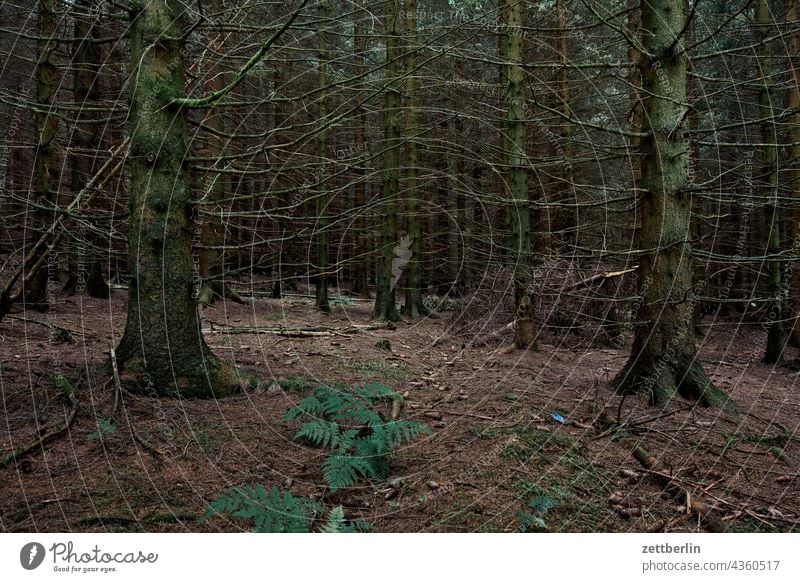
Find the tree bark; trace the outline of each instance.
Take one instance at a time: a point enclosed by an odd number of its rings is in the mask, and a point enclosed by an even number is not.
[[[223,238],[219,233],[223,227],[221,215],[219,220],[207,214],[202,217],[197,217],[200,223],[200,241],[199,264],[202,287],[199,300],[203,304],[213,303],[216,298],[226,297],[226,286],[223,279],[224,267]],[[211,159],[221,156],[225,149],[225,123],[220,106],[214,105],[208,109],[203,124],[212,130],[207,136],[206,155]],[[212,212],[216,211],[220,200],[225,196],[226,174],[209,170],[205,177],[205,194],[202,201],[203,205]],[[224,73],[217,63],[209,73],[210,77],[206,84],[206,92],[220,91],[226,85]],[[213,40],[217,54],[222,54],[225,34],[221,29]],[[212,0],[209,7],[214,14],[223,9],[221,0]]]
[[[767,256],[774,256],[781,252],[778,186],[777,129],[773,117],[774,113],[772,89],[772,48],[766,40],[771,34],[772,17],[769,0],[756,0],[754,20],[758,45],[756,51],[757,56],[758,76],[760,83],[758,104],[762,141],[765,145],[759,149],[758,158],[760,169],[759,185],[764,198],[763,235],[764,248]],[[782,272],[782,262],[770,260],[766,265],[768,283],[767,288],[770,299],[767,317],[767,341],[764,358],[764,363],[773,364],[782,361],[785,344],[785,337],[783,321]]]
[[[317,116],[320,127],[316,137],[318,161],[320,170],[320,181],[325,175],[325,171],[328,166],[328,131],[326,127],[327,121],[327,84],[328,50],[325,29],[328,17],[328,0],[319,0],[318,7],[319,26],[318,35],[318,105]],[[331,309],[328,298],[328,277],[329,259],[328,206],[330,202],[330,197],[328,193],[329,184],[325,181],[316,197],[317,233],[317,269],[315,287],[315,299],[317,308],[326,313],[330,313]]]
[[[75,45],[73,55],[73,92],[75,101],[79,107],[72,132],[71,188],[74,193],[80,192],[95,173],[100,150],[102,125],[96,121],[98,116],[92,109],[98,106],[101,58],[99,45],[94,42],[97,22],[90,20],[91,4],[90,0],[76,0],[75,7],[86,14],[76,15],[74,26],[74,37],[79,40]],[[64,288],[81,292],[85,289],[90,297],[105,298],[110,297],[110,289],[104,277],[106,270],[100,260],[93,257],[91,247],[99,245],[101,239],[82,228],[79,234],[80,242],[72,254],[70,261],[70,279]]]
[[[406,268],[406,277],[407,285],[404,309],[404,315],[414,318],[430,314],[422,300],[422,223],[420,213],[420,202],[418,185],[419,167],[416,139],[417,126],[416,111],[417,105],[415,81],[415,70],[417,42],[416,18],[417,4],[416,0],[404,0],[404,71],[405,75],[403,96],[404,104],[403,111],[405,122],[405,190],[407,205],[407,219],[411,256]]]
[[[129,236],[129,291],[127,320],[124,334],[116,351],[122,380],[132,390],[155,396],[220,397],[238,391],[239,385],[234,371],[215,357],[203,338],[197,306],[192,294],[196,291],[191,248],[192,207],[188,171],[187,116],[185,108],[171,104],[172,100],[183,96],[185,83],[181,24],[184,6],[180,0],[142,0],[133,7],[130,27],[132,86],[130,114],[131,221]]]
[[[790,225],[790,235],[792,243],[793,254],[798,254],[800,248],[800,66],[795,62],[800,52],[800,31],[798,21],[798,13],[797,0],[787,0],[787,20],[791,31],[788,38],[788,55],[789,70],[787,106],[796,112],[789,118],[789,129],[786,139],[788,143],[793,144],[789,148],[788,156],[790,160],[788,174],[788,187],[793,203]],[[800,268],[796,261],[792,268],[790,280],[792,327],[790,338],[792,343],[795,347],[800,347]]]
[[[684,41],[679,36],[685,25],[684,0],[641,0],[642,45],[646,51],[641,60],[644,129],[647,135],[641,142],[642,159],[641,186],[644,191],[638,206],[641,226],[640,242],[644,253],[640,266],[640,293],[644,297],[639,317],[644,321],[637,327],[630,359],[612,382],[619,392],[646,392],[655,405],[664,406],[678,393],[708,406],[731,407],[728,396],[712,384],[705,373],[696,352],[692,322],[692,315],[695,292],[692,286],[690,230],[690,210],[691,196],[688,190],[688,147],[686,130],[686,58]]]
[[[38,30],[41,39],[38,44],[38,60],[35,68],[37,109],[35,116],[37,137],[33,172],[36,203],[45,207],[54,205],[56,196],[56,186],[59,174],[56,168],[56,154],[53,147],[59,126],[57,117],[51,113],[58,89],[57,72],[53,57],[57,47],[58,16],[56,10],[58,3],[54,0],[40,0],[38,11]],[[25,278],[26,285],[23,291],[23,302],[45,311],[48,307],[47,296],[49,279],[57,275],[57,258],[55,254],[48,260],[47,269],[41,269],[30,278]],[[38,240],[54,217],[52,213],[38,207],[32,212],[33,228],[33,241]]]
[[[527,158],[525,152],[524,73],[522,68],[523,44],[523,2],[519,0],[506,0],[506,46],[505,53],[507,64],[507,141],[508,162],[507,195],[511,202],[512,258],[513,262],[516,323],[514,342],[518,349],[536,349],[536,331],[531,286],[530,245],[530,214],[527,181]]]
[[[572,139],[573,127],[568,118],[572,115],[570,104],[571,98],[568,66],[570,62],[566,31],[567,27],[565,0],[556,0],[557,32],[557,51],[562,67],[558,74],[558,85],[559,107],[564,117],[561,123],[561,136],[563,144],[560,154],[563,160],[562,182],[559,188],[559,202],[566,204],[576,204],[576,194],[574,184],[573,149]],[[573,208],[567,207],[559,207],[557,212],[560,217],[558,221],[558,228],[561,232],[561,238],[564,243],[564,250],[568,254],[574,253],[578,237],[579,212],[577,206]]]
[[[360,211],[354,221],[354,267],[352,291],[357,294],[367,296],[369,291],[368,285],[369,277],[369,259],[367,239],[365,231],[367,226],[364,211]],[[362,103],[364,91],[364,80],[360,78],[356,81],[357,86],[354,98],[357,104],[354,112],[353,145],[357,159],[367,158],[367,152],[365,134],[365,126],[366,116]],[[363,20],[366,12],[361,8],[356,8],[354,12],[353,67],[353,74],[360,77],[365,74],[365,49],[366,39]],[[353,189],[353,208],[362,208],[367,205],[365,172],[361,169],[362,163],[357,161],[356,177]]]
[[[386,0],[385,27],[387,85],[385,91],[385,102],[384,121],[385,131],[383,185],[381,208],[382,213],[380,255],[377,273],[376,297],[373,313],[373,317],[379,320],[399,321],[396,303],[396,285],[399,274],[394,273],[395,251],[397,247],[397,198],[399,178],[400,133],[401,115],[400,109],[401,99],[401,91],[397,60],[399,55],[398,49],[401,32],[399,21],[400,0]]]

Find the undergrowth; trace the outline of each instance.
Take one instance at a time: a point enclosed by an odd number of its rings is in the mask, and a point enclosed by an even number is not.
[[[383,480],[389,475],[389,456],[395,447],[410,442],[414,437],[431,432],[427,425],[399,418],[386,420],[375,407],[382,402],[400,402],[402,397],[389,387],[381,384],[369,384],[349,391],[323,386],[317,388],[312,396],[306,397],[297,405],[289,409],[284,416],[284,421],[301,421],[302,425],[294,436],[294,440],[303,440],[313,446],[326,449],[330,452],[323,464],[323,476],[331,492],[354,485],[360,478]]]
[[[327,511],[322,504],[309,498],[297,498],[288,491],[281,492],[274,484],[268,492],[261,485],[255,484],[229,488],[219,497],[210,503],[200,521],[205,521],[214,515],[222,513],[251,522],[253,531],[257,533],[309,533],[313,531],[324,533],[340,533],[364,531],[370,527],[362,522],[347,522],[341,504]]]

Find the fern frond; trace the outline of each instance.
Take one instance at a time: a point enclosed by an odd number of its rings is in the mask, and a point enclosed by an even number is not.
[[[384,453],[390,451],[397,446],[408,443],[414,438],[422,434],[432,434],[429,428],[426,424],[401,419],[392,421],[373,427],[372,440],[375,446],[379,452]]]
[[[355,388],[354,392],[359,396],[371,404],[374,404],[381,401],[389,401],[401,398],[403,397],[401,395],[388,386],[378,383],[374,383]]]
[[[360,460],[365,466],[364,476],[379,481],[384,479],[388,476],[390,469],[390,465],[387,455],[378,449],[374,440],[368,437],[356,441],[354,456]]]
[[[377,412],[368,408],[362,404],[360,408],[355,408],[341,411],[331,415],[331,418],[340,421],[349,421],[359,426],[366,427],[371,427],[382,424],[384,420]]]
[[[296,420],[302,417],[308,416],[313,417],[321,417],[323,412],[322,404],[316,396],[310,396],[305,398],[298,404],[288,409],[283,418],[284,421],[289,421]]]
[[[335,491],[342,488],[351,486],[357,482],[360,477],[369,475],[373,470],[366,459],[344,454],[330,454],[323,463],[323,475],[331,491]]]
[[[325,523],[320,528],[320,533],[340,533],[346,531],[346,525],[343,507],[340,505],[331,509]]]
[[[332,415],[342,411],[365,406],[355,395],[344,391],[327,387],[320,387],[314,394],[320,402],[323,414],[328,415]]]
[[[310,531],[310,524],[314,514],[322,510],[320,505],[308,499],[297,499],[287,491],[282,494],[274,484],[268,493],[261,485],[243,485],[229,488],[219,497],[210,503],[201,521],[205,520],[216,514],[225,513],[237,518],[248,519],[253,523],[254,531],[262,533],[306,533]]]
[[[340,430],[337,423],[320,419],[316,419],[303,424],[298,432],[294,435],[293,440],[305,439],[314,446],[326,448],[334,449],[340,441]]]
[[[338,434],[338,439],[332,448],[333,449],[343,452],[350,450],[354,445],[359,432],[359,429],[349,429]]]

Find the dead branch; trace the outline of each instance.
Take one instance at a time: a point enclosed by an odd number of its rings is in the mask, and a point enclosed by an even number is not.
[[[139,436],[137,432],[131,428],[132,436],[135,441],[158,459],[160,460],[165,457],[165,453],[153,445],[149,443]]]
[[[116,159],[128,146],[129,138],[126,138],[111,154],[109,158],[82,189],[75,195],[74,199],[42,235],[33,247],[23,259],[20,265],[7,282],[0,293],[0,321],[8,313],[12,305],[19,301],[22,296],[23,291],[31,280],[45,264],[65,231],[61,228],[65,219],[70,216],[80,205],[85,204],[113,178],[124,167],[125,159],[119,160],[113,168],[109,168]],[[14,288],[22,276],[21,282],[16,292]]]
[[[115,351],[112,345],[110,352],[110,358],[112,366],[112,373],[115,387],[113,407],[111,415],[112,417],[116,414],[118,407],[122,390],[122,388],[118,370],[118,366]]]
[[[77,414],[79,404],[72,391],[62,388],[62,393],[70,404],[70,409],[62,426],[54,428],[25,445],[15,449],[0,459],[0,468],[5,467],[21,457],[37,449],[43,449],[46,444],[62,434],[68,431],[75,419]]]
[[[370,324],[371,325],[340,327],[340,328],[327,326],[300,328],[276,327],[278,328],[242,327],[224,326],[221,324],[210,322],[212,324],[212,333],[225,334],[252,334],[256,335],[261,334],[296,338],[317,337],[350,335],[366,331],[386,329],[395,329],[394,325],[390,323]],[[224,329],[213,329],[215,325]]]
[[[638,265],[636,265],[631,268],[625,270],[600,273],[578,282],[563,289],[563,291],[570,291],[582,288],[587,288],[591,287],[599,282],[601,284],[607,280],[625,275],[633,272],[638,269]]]
[[[681,503],[686,505],[687,509],[698,516],[701,524],[714,533],[723,533],[727,531],[727,527],[715,513],[703,503],[692,496],[689,491],[680,487],[676,483],[676,479],[669,475],[655,469],[658,462],[656,458],[638,445],[634,445],[632,452],[637,460],[658,482],[668,493]]]

